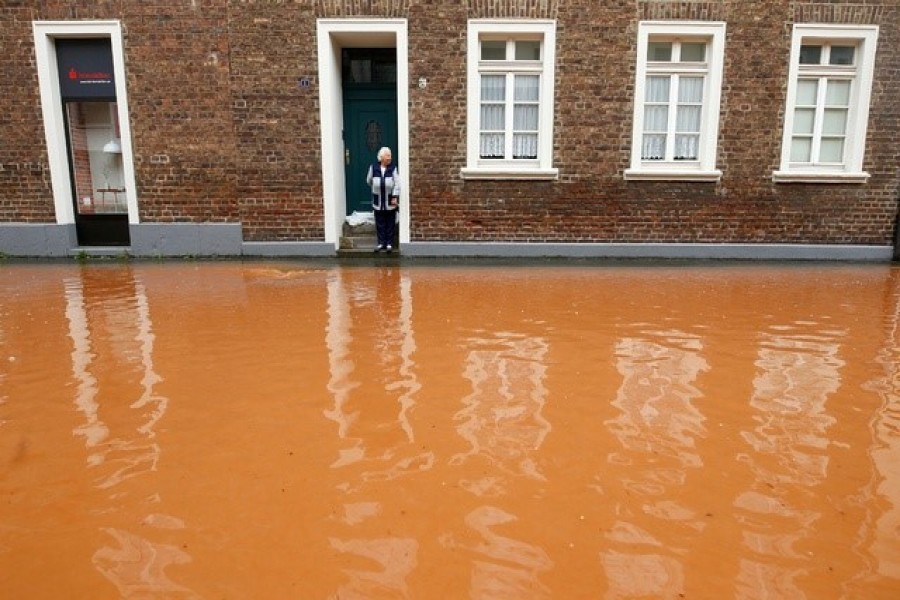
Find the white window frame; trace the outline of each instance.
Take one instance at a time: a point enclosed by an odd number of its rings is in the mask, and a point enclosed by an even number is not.
[[[461,172],[462,179],[554,179],[558,178],[558,169],[553,168],[553,136],[555,65],[555,20],[469,19],[467,33],[467,160]],[[504,160],[480,158],[481,69],[489,69],[491,61],[480,61],[480,43],[482,39],[541,39],[538,147],[537,160]],[[518,67],[514,63],[501,66],[508,71],[516,72]],[[524,72],[536,72],[534,68],[523,65]],[[496,69],[502,65],[493,65]]]
[[[870,175],[863,170],[863,162],[878,32],[878,26],[870,25],[795,24],[792,33],[780,168],[772,173],[773,181],[787,183],[865,183]],[[844,150],[843,164],[793,164],[790,159],[798,81],[804,73],[825,78],[831,72],[842,74],[847,71],[846,67],[816,66],[800,66],[799,59],[801,46],[812,43],[817,44],[855,45],[856,49],[854,56],[855,73],[852,80]]]
[[[633,124],[630,168],[624,171],[625,180],[659,180],[718,181],[723,173],[716,167],[720,105],[724,61],[726,22],[710,21],[699,22],[683,21],[641,21],[638,26],[636,74],[633,108]],[[701,74],[705,76],[701,117],[698,159],[693,161],[675,161],[641,160],[644,129],[644,108],[647,76],[656,72],[691,75]],[[670,67],[654,65],[648,65],[647,55],[650,38],[689,42],[701,40],[707,42],[706,67],[692,67],[683,63],[675,63]]]

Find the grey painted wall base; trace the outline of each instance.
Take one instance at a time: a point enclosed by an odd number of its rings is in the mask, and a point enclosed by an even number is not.
[[[131,249],[129,253],[135,257],[154,256],[236,256],[241,255],[242,231],[240,223],[174,223],[168,224],[154,223],[130,224]]]
[[[77,246],[76,233],[74,224],[63,225],[55,224],[34,224],[2,223],[0,227],[0,253],[10,256],[25,257],[63,257],[68,256],[70,249]]]
[[[6,223],[0,225],[0,253],[15,257],[68,257],[85,251],[92,255],[118,256],[125,254],[137,257],[195,256],[200,257],[335,257],[337,253],[334,244],[323,242],[244,242],[240,224],[147,223],[130,225],[131,245],[127,247],[83,248],[78,246],[75,225]],[[660,244],[638,243],[521,243],[413,242],[401,245],[402,256],[409,257],[577,258],[737,259],[742,260],[821,260],[890,262],[894,255],[893,246],[813,245],[785,244]]]
[[[246,256],[269,257],[313,256],[320,257],[332,257],[336,255],[336,249],[334,243],[320,242],[243,242],[242,247],[242,254]]]
[[[412,242],[402,245],[401,251],[404,256],[435,257],[513,257],[624,258],[711,259],[778,260],[891,261],[893,248],[889,246],[812,245],[776,244],[700,244],[612,243],[577,243],[565,244],[543,243],[498,243]]]

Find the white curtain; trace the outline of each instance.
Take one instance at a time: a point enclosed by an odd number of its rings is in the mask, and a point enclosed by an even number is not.
[[[649,76],[647,79],[645,93],[645,101],[649,103],[668,103],[669,99],[670,76]]]
[[[481,75],[481,115],[480,158],[502,158],[504,154],[505,137],[503,132],[505,127],[506,75]]]
[[[698,156],[699,135],[675,135],[674,160],[696,160]]]

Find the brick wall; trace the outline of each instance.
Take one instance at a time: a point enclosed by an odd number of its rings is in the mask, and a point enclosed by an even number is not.
[[[0,222],[54,222],[54,207],[50,186],[50,176],[45,146],[31,28],[32,11],[29,7],[32,2],[5,1],[0,7],[0,74],[0,133]]]
[[[315,19],[322,17],[372,16],[408,19],[410,81],[428,77],[427,89],[410,88],[411,234],[414,240],[706,242],[892,243],[898,195],[900,120],[900,7],[895,0],[857,2],[745,1],[534,0],[114,0],[87,3],[57,0],[7,0],[0,8],[0,66],[6,75],[0,86],[0,221],[49,222],[55,221],[35,69],[31,20],[120,18],[124,31],[130,114],[141,221],[241,222],[246,240],[323,240],[322,194]],[[466,19],[484,17],[556,18],[557,24],[554,163],[561,175],[556,182],[462,181],[459,172],[466,159]],[[637,24],[640,19],[726,20],[727,38],[717,166],[725,173],[718,183],[624,181],[622,175],[629,162]],[[791,23],[802,22],[876,23],[881,26],[864,167],[873,176],[866,185],[773,184],[770,177],[779,162]],[[307,89],[297,83],[306,76],[313,84]]]

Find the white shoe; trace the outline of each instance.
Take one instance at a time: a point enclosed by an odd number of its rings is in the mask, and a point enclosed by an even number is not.
[[[389,253],[393,251],[392,245],[388,244],[386,247],[386,251]]]

